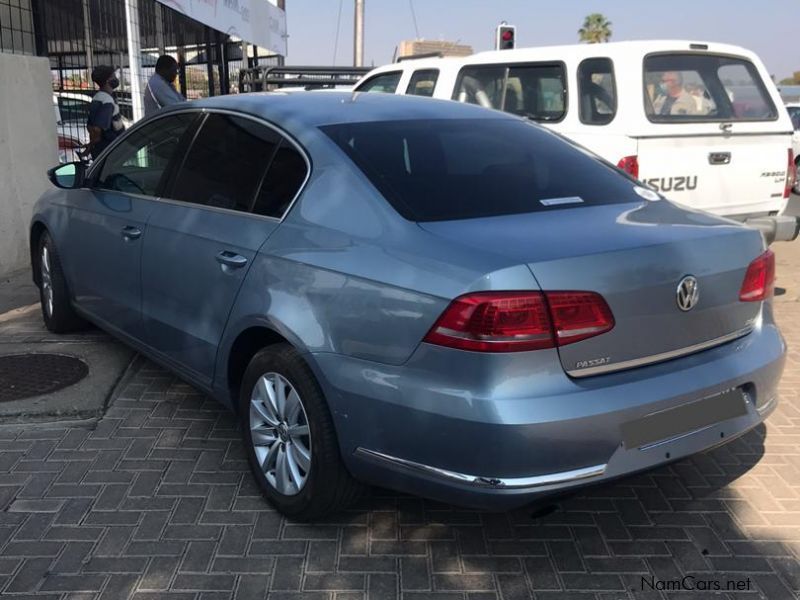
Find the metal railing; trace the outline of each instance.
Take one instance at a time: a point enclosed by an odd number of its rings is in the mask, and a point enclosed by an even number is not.
[[[279,65],[267,66],[262,65],[240,70],[239,76],[239,91],[244,92],[250,92],[269,91],[286,87],[300,87],[307,89],[333,88],[344,86],[350,87],[354,85],[367,73],[372,69],[368,67],[295,66],[283,66]]]

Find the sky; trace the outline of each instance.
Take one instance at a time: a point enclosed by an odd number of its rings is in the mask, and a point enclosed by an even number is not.
[[[612,41],[639,39],[682,39],[731,43],[755,51],[778,80],[800,70],[800,40],[796,29],[800,19],[800,0],[548,0],[412,0],[420,38],[443,39],[471,45],[476,52],[492,49],[494,28],[502,19],[516,26],[517,47],[578,43],[577,31],[588,13],[602,12],[612,23]],[[331,65],[351,65],[353,57],[353,22],[354,0],[286,0],[288,39],[287,65]],[[377,66],[391,62],[397,44],[402,40],[417,38],[409,0],[365,0],[365,64]],[[337,51],[335,56],[337,20],[340,3],[342,7]]]

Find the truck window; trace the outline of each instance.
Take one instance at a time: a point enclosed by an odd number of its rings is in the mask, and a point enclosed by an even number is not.
[[[391,72],[378,74],[363,83],[355,90],[359,92],[372,92],[395,93],[402,75],[402,71]]]
[[[585,124],[592,125],[604,125],[609,123],[614,119],[617,109],[617,95],[612,61],[608,58],[591,58],[582,61],[578,68],[579,108],[580,121]]]
[[[765,121],[777,119],[777,111],[755,66],[746,59],[721,55],[676,53],[647,56],[644,61],[644,97],[646,114],[652,122],[664,122]]]
[[[548,63],[544,64],[500,65],[476,65],[463,67],[460,71],[453,96],[454,100],[480,105],[489,108],[493,108],[528,118],[535,121],[548,122],[560,121],[566,115],[566,85],[565,68],[562,63]]]
[[[406,95],[414,95],[428,97],[432,97],[434,92],[439,73],[439,69],[426,69],[415,71],[412,75],[406,90]]]

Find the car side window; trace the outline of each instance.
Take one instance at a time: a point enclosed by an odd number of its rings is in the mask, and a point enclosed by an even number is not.
[[[367,80],[357,88],[357,92],[372,92],[395,93],[402,75],[402,71],[393,71],[395,72],[383,73],[375,76]]]
[[[101,166],[99,174],[94,183],[94,188],[153,196],[157,196],[162,177],[176,150],[182,137],[196,117],[196,113],[182,113],[158,119],[132,132],[121,140],[110,152]]]
[[[579,109],[580,122],[591,125],[604,125],[613,121],[617,110],[617,96],[613,64],[609,58],[591,58],[582,61],[578,67]]]
[[[270,163],[282,137],[272,129],[249,119],[226,114],[210,113],[203,124],[178,173],[170,197],[176,200],[197,204],[246,212],[251,210],[256,194],[260,188],[266,167]]]
[[[278,218],[282,218],[291,203],[299,191],[308,173],[308,167],[304,158],[300,153],[291,143],[284,139],[281,143],[265,175],[252,211],[256,214]]]
[[[501,110],[541,122],[557,122],[564,118],[567,110],[567,90],[564,64],[560,63],[528,63],[516,65],[474,65],[461,68],[453,95],[454,100]]]
[[[439,69],[426,69],[415,71],[412,75],[405,93],[408,95],[414,95],[428,97],[432,97],[434,92],[439,73]]]

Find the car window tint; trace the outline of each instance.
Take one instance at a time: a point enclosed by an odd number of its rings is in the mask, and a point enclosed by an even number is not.
[[[177,200],[221,208],[249,212],[267,167],[280,140],[280,136],[273,130],[252,120],[225,114],[212,113],[207,118],[191,147],[177,176],[171,197]]]
[[[566,81],[564,65],[558,64],[526,64],[524,65],[480,65],[464,67],[460,72],[453,96],[454,100],[475,104],[504,111],[538,121],[549,122],[561,120],[566,112]]]
[[[179,144],[181,137],[196,117],[195,113],[183,113],[161,118],[149,123],[125,136],[111,151],[101,166],[99,175],[94,184],[96,188],[154,196],[158,193],[159,183]]]
[[[87,96],[85,100],[71,98],[67,98],[59,96],[58,101],[59,110],[61,115],[62,122],[79,122],[84,126],[88,118],[89,108],[92,99]]]
[[[395,93],[402,74],[401,70],[377,75],[367,80],[359,86],[356,91],[361,92],[372,92]]]
[[[432,97],[434,92],[439,73],[439,69],[426,69],[415,71],[412,75],[406,90],[406,95],[414,95],[428,97]]]
[[[288,142],[284,140],[279,147],[265,176],[252,211],[257,214],[279,218],[283,216],[305,180],[308,170],[306,162],[301,154]]]
[[[581,122],[590,125],[604,125],[609,123],[614,119],[617,108],[617,101],[615,80],[612,61],[607,58],[591,58],[581,62],[578,68],[579,106],[579,114]]]
[[[502,118],[498,119],[453,119],[350,123],[325,126],[321,128],[363,172],[398,212],[409,220],[422,221],[461,219],[642,201],[634,190],[636,183],[611,166],[540,127],[522,120]]]
[[[652,54],[644,59],[644,89],[645,109],[649,119],[654,122],[730,121],[754,121],[773,120],[777,118],[777,111],[767,92],[759,73],[751,62],[741,58],[708,54]]]

